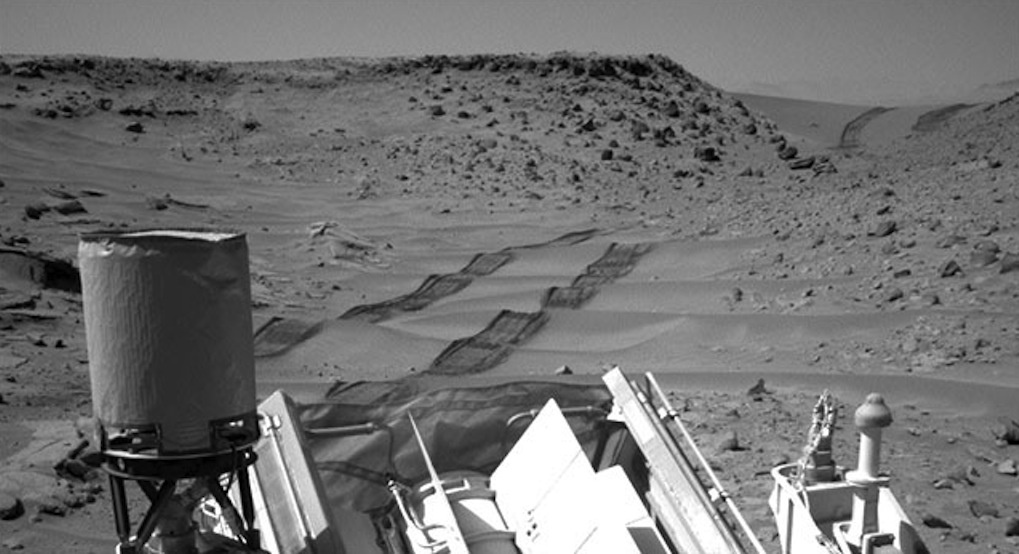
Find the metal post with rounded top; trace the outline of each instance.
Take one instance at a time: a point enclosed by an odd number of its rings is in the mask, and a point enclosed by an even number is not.
[[[857,470],[847,472],[845,480],[854,486],[854,493],[852,517],[847,538],[859,546],[864,535],[878,531],[878,505],[880,486],[888,484],[888,478],[878,476],[882,429],[892,424],[892,415],[882,396],[876,393],[872,393],[867,396],[865,402],[855,411],[854,422],[860,433],[860,446]]]

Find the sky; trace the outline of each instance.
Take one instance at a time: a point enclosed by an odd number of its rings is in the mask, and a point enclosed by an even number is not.
[[[1019,78],[1019,0],[319,0],[0,0],[0,54],[94,54],[112,56],[235,61],[320,57],[487,53],[549,53],[558,51],[667,55],[700,77],[724,89],[857,104],[904,103],[953,98],[981,86]]]

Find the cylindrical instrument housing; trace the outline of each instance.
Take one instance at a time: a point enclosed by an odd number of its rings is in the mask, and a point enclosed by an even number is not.
[[[78,245],[93,404],[102,451],[110,455],[131,457],[188,455],[219,452],[254,442],[258,435],[255,392],[248,250],[244,234],[203,230],[151,230],[83,234]]]

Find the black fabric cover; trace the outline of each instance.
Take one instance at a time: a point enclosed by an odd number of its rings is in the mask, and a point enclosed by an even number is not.
[[[611,407],[611,395],[601,383],[541,380],[500,382],[479,382],[466,379],[407,379],[399,381],[342,383],[335,384],[322,401],[296,405],[296,414],[306,434],[313,463],[321,476],[330,505],[366,512],[386,507],[392,499],[386,485],[390,478],[410,486],[429,478],[426,467],[407,415],[413,414],[437,471],[472,470],[487,474],[492,472],[531,421],[529,417],[518,418],[510,428],[506,424],[514,415],[538,410],[553,397],[562,409],[593,407],[603,416]],[[596,446],[603,418],[580,414],[567,417],[590,459]],[[353,436],[316,435],[313,430],[366,424],[373,423],[389,430]]]

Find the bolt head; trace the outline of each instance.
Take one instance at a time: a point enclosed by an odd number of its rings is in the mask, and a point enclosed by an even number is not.
[[[889,426],[893,421],[891,411],[885,403],[882,395],[875,393],[870,393],[856,411],[854,419],[856,426],[861,429],[883,428]]]

